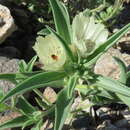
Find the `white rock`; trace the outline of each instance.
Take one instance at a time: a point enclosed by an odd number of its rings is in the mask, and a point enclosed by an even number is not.
[[[112,48],[107,51],[109,52],[107,52],[100,57],[96,64],[94,69],[95,73],[105,75],[103,76],[107,76],[115,79],[119,79],[120,74],[120,70],[118,64],[114,61],[113,56],[115,56],[119,58],[123,61],[125,62],[126,66],[130,65],[130,55],[126,54],[123,54],[117,49]]]
[[[14,20],[12,16],[11,15],[10,10],[6,7],[0,4],[0,43],[1,43],[9,36],[15,31],[16,31],[17,28],[14,22]]]

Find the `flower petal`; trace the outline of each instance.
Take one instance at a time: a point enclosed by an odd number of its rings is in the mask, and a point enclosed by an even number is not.
[[[40,61],[44,66],[43,67],[44,70],[49,70],[47,71],[54,70],[58,70],[62,68],[65,63],[66,59],[66,54],[63,47],[62,46],[60,42],[55,36],[51,34],[51,35],[46,36],[45,38],[41,36],[40,35],[37,39],[37,41],[34,47],[33,47],[39,57]]]
[[[100,45],[104,43],[107,39],[108,35],[108,31],[105,29],[104,30],[103,29],[97,37],[95,41],[96,45],[96,48]]]
[[[79,53],[84,57],[85,55],[85,57],[89,54],[93,52],[98,46],[105,42],[108,36],[108,32],[104,25],[100,23],[96,23],[96,22],[93,16],[89,17],[90,16],[84,16],[82,12],[75,16],[75,17],[72,23],[73,40],[73,42],[79,51]]]

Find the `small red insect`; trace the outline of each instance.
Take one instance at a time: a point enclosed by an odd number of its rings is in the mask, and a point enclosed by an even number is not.
[[[53,54],[51,55],[52,59],[57,61],[58,60],[58,56],[57,56]]]

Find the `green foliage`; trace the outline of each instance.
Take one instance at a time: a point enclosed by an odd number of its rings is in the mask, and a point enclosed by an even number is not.
[[[118,16],[123,9],[123,3],[126,1],[118,0],[99,0],[95,1],[97,0],[94,0],[90,1],[90,6],[93,8],[89,8],[88,6],[87,10],[89,10],[89,14],[95,16],[95,17],[97,20],[97,22],[102,23],[106,25],[108,27],[112,26],[117,20]],[[95,6],[92,6],[93,5]],[[86,11],[85,12],[86,14]],[[88,11],[87,12],[88,14]]]
[[[5,103],[1,103],[0,106],[0,112],[2,112],[9,109],[9,108]],[[0,98],[1,100],[4,96],[4,93],[2,89],[0,89]]]
[[[69,44],[71,43],[71,39],[70,26],[70,22],[68,13],[66,7],[61,3],[56,0],[49,0],[49,2],[51,6],[53,14],[54,20],[55,25],[57,33]]]
[[[102,36],[100,32],[101,31],[108,33],[106,29],[102,24],[96,24],[97,20],[95,21],[94,17],[90,17],[89,15],[85,15],[84,16],[85,12],[81,13],[83,15],[80,15],[81,19],[76,19],[75,17],[75,22],[70,23],[69,16],[66,7],[62,3],[57,0],[49,0],[52,9],[55,25],[56,31],[47,26],[47,31],[43,30],[38,34],[43,35],[40,38],[44,40],[43,45],[46,44],[45,57],[49,65],[53,63],[57,63],[59,59],[59,55],[55,54],[61,54],[58,49],[51,54],[50,47],[43,36],[47,35],[55,38],[59,41],[53,44],[55,45],[59,43],[64,48],[60,50],[66,52],[65,66],[64,64],[63,70],[58,69],[53,71],[47,70],[33,71],[33,68],[38,57],[36,56],[32,58],[28,64],[23,59],[19,64],[19,72],[12,74],[0,74],[0,79],[8,80],[16,84],[16,87],[14,88],[5,95],[0,90],[0,105],[3,105],[1,111],[5,110],[4,102],[13,96],[15,97],[13,110],[20,112],[21,116],[7,122],[0,124],[0,129],[6,128],[21,127],[23,129],[28,126],[33,125],[31,130],[40,130],[41,126],[44,124],[45,120],[51,117],[51,119],[54,123],[54,130],[62,130],[64,124],[69,115],[71,114],[74,116],[73,112],[71,111],[71,107],[77,95],[74,93],[78,92],[82,97],[82,101],[87,98],[91,101],[91,104],[86,104],[85,108],[97,104],[104,104],[112,102],[123,103],[127,104],[130,108],[130,84],[127,83],[130,77],[130,72],[128,72],[124,63],[119,58],[115,57],[114,58],[121,70],[120,79],[118,80],[114,80],[108,77],[105,77],[101,75],[98,75],[93,72],[93,68],[96,62],[102,54],[103,54],[119,40],[124,34],[130,30],[130,24],[128,24],[124,27],[118,32],[114,34],[107,39],[103,34]],[[50,86],[54,88],[59,88],[56,101],[52,103],[46,99],[38,88],[45,88],[46,86]],[[37,106],[34,106],[22,95],[26,92],[30,91],[32,90],[36,93],[38,97],[34,97],[37,103]],[[91,50],[89,54],[80,55],[80,51],[85,49],[89,49],[90,46]],[[98,33],[93,32],[93,28],[101,30]],[[111,7],[107,9],[107,14],[111,14]],[[95,43],[98,39],[101,43],[97,43],[97,45],[95,48]],[[107,17],[105,13],[100,16],[103,17]],[[45,61],[39,61],[43,63],[43,70]],[[78,109],[82,111],[83,105]],[[39,54],[38,56],[40,60],[42,59]],[[49,40],[53,43],[53,38]],[[90,21],[87,25],[86,21]],[[86,54],[86,51],[82,52]],[[77,35],[72,35],[75,33]],[[42,109],[37,109],[40,107]],[[75,26],[72,24],[75,23]],[[79,15],[75,16],[78,17]],[[94,40],[91,39],[94,38]]]
[[[0,129],[12,128],[19,127],[23,126],[23,125],[28,119],[29,118],[25,116],[21,116],[19,117],[18,117],[12,120],[6,122],[0,125]]]
[[[54,130],[61,130],[68,115],[70,111],[71,106],[73,102],[74,96],[75,98],[74,93],[74,89],[76,85],[78,77],[77,78],[77,74],[76,74],[72,77],[70,77],[67,85],[64,89],[60,90],[62,91],[58,94],[55,110],[55,123]],[[63,103],[65,104],[62,104]]]

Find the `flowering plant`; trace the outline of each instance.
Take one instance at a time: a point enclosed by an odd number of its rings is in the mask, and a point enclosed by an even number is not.
[[[108,38],[108,31],[103,24],[96,22],[94,17],[86,15],[82,12],[75,16],[73,20],[71,25],[68,13],[66,7],[62,3],[57,0],[49,0],[52,9],[55,25],[56,31],[49,27],[47,27],[49,33],[46,37],[41,36],[37,36],[36,43],[33,47],[37,54],[27,65],[23,60],[20,64],[19,73],[13,74],[0,74],[0,78],[3,79],[9,80],[16,84],[16,87],[9,92],[0,99],[0,103],[2,103],[14,95],[14,98],[18,97],[15,103],[14,108],[20,112],[21,116],[6,123],[0,125],[0,128],[9,128],[22,126],[23,128],[30,125],[35,124],[35,125],[32,129],[36,129],[40,130],[40,129],[48,115],[52,115],[52,119],[54,120],[54,130],[61,130],[68,116],[71,112],[71,107],[76,97],[77,96],[75,92],[78,91],[79,95],[83,95],[85,98],[89,98],[95,104],[101,102],[106,102],[110,101],[123,102],[130,106],[130,87],[125,85],[128,80],[130,76],[129,72],[126,71],[126,67],[122,61],[116,57],[114,58],[121,68],[121,72],[120,81],[116,81],[108,77],[96,74],[93,71],[93,67],[100,56],[104,53],[118,41],[130,28],[130,23],[124,27],[118,32],[114,34]],[[57,98],[55,103],[53,104],[46,100],[38,89],[39,88],[48,86],[48,85],[54,88],[57,87],[61,89],[57,94]],[[35,100],[37,101],[42,110],[39,110],[33,106],[21,95],[30,90],[32,90],[39,95],[39,98]],[[38,56],[39,60],[42,65],[41,71],[32,71],[33,66]],[[53,115],[55,112],[55,120]],[[92,94],[91,98],[88,97]]]

